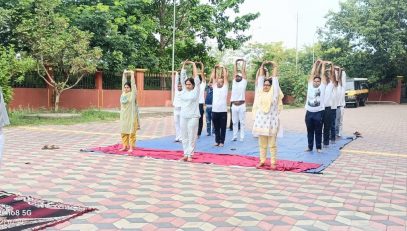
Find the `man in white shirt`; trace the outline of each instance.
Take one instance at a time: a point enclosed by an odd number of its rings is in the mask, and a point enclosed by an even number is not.
[[[226,69],[222,66],[216,65],[213,71],[212,70],[211,78],[213,82],[213,92],[212,113],[212,117],[213,123],[215,130],[215,142],[214,146],[224,147],[226,131],[227,119],[227,105],[228,85],[228,81]],[[217,78],[216,71],[219,67],[221,70],[221,76]]]
[[[182,92],[182,86],[181,82],[180,77],[177,72],[175,76],[174,85],[175,86],[173,90],[174,92],[174,97],[173,102],[174,110],[173,115],[174,115],[175,135],[175,142],[181,142],[181,130],[180,126],[181,106],[181,101],[180,96]]]
[[[322,60],[317,60],[314,64],[312,69],[311,74],[308,80],[308,84],[307,97],[305,107],[306,111],[305,122],[307,127],[307,131],[308,147],[305,151],[312,151],[314,146],[314,137],[315,139],[315,144],[317,152],[321,152],[322,146],[322,121],[324,110],[324,97],[326,85],[326,79],[320,77],[319,73],[319,69],[322,64]]]
[[[238,133],[238,125],[240,122],[240,141],[244,141],[245,125],[245,117],[246,111],[245,96],[247,84],[246,66],[246,62],[242,59],[237,59],[234,65],[234,77],[232,85],[231,100],[232,105],[231,110],[232,115],[233,131],[233,136],[232,141],[236,141]],[[238,72],[238,66],[239,62],[242,62],[242,70]]]

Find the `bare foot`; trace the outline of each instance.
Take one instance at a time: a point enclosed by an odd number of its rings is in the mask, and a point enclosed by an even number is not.
[[[219,147],[223,147],[224,145],[225,144],[221,143],[220,142]]]
[[[128,151],[128,153],[132,153],[133,152],[133,148],[130,148]]]
[[[188,162],[192,162],[192,157],[188,157],[186,161]]]
[[[270,167],[271,170],[276,170],[276,164],[272,164],[271,162]]]
[[[320,153],[323,151],[321,149],[317,149],[317,152]]]
[[[187,158],[189,157],[185,156],[180,159],[182,161],[187,161]]]
[[[261,163],[261,162],[257,164],[256,167],[256,168],[260,168],[264,166],[265,164],[266,163]]]
[[[120,151],[126,151],[127,149],[127,147],[122,147],[122,148],[118,150]]]
[[[212,146],[219,146],[219,143],[216,143]]]
[[[311,152],[312,150],[308,148],[304,150],[306,151],[304,152]]]

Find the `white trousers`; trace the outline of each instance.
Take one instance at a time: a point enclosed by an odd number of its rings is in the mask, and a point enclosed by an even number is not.
[[[0,162],[1,164],[1,159],[4,146],[5,139],[4,134],[1,127],[0,128]]]
[[[244,104],[237,106],[233,104],[231,110],[232,110],[232,114],[233,132],[233,139],[237,139],[238,133],[238,125],[240,121],[240,139],[242,140],[244,139],[245,129],[245,121],[246,109],[246,105],[244,102]]]
[[[344,107],[338,107],[336,111],[336,118],[335,125],[336,135],[338,136],[342,136],[343,130],[343,123],[344,109],[345,111]]]
[[[182,139],[181,134],[181,127],[180,122],[181,124],[181,118],[180,116],[181,112],[181,108],[179,107],[175,107],[174,110],[174,117],[175,133],[175,140],[180,140]]]
[[[181,125],[182,143],[184,152],[184,156],[191,157],[193,156],[195,148],[197,136],[198,126],[199,122],[199,118],[187,118],[181,117]]]

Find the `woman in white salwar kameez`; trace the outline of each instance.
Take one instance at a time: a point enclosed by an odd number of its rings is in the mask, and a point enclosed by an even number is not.
[[[253,113],[255,117],[252,134],[259,137],[259,143],[260,161],[256,167],[259,168],[264,166],[267,158],[267,147],[269,147],[271,152],[270,165],[271,170],[276,168],[276,157],[277,153],[276,138],[280,128],[280,121],[279,119],[280,113],[283,107],[282,100],[284,96],[279,86],[278,77],[276,76],[277,72],[277,68],[274,62],[268,62],[266,61],[262,63],[259,72],[259,76],[257,80],[256,92],[253,107]],[[273,73],[271,77],[265,76],[264,65],[272,63],[273,69]]]
[[[10,124],[9,119],[6,108],[6,105],[4,100],[2,88],[0,86],[0,164],[4,145],[5,141],[5,139],[2,128]]]
[[[183,90],[180,95],[181,103],[181,130],[182,142],[184,154],[182,160],[190,162],[194,153],[195,149],[196,142],[198,129],[198,125],[200,116],[199,106],[200,82],[195,63],[190,61],[185,61],[182,67],[181,74],[181,81]],[[188,78],[185,67],[186,63],[192,65],[192,72],[194,78]]]

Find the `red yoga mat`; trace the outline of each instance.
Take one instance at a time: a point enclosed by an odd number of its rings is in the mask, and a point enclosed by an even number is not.
[[[216,154],[199,152],[195,152],[193,158],[192,163],[197,163],[214,164],[224,166],[232,166],[251,167],[255,167],[259,162],[259,158],[241,155],[220,154]],[[126,151],[119,151],[121,144],[111,145],[112,146],[90,148],[90,151],[96,152],[100,152],[110,154],[125,155],[143,157],[147,157],[159,159],[176,160],[180,160],[183,156],[183,151],[175,151],[155,149],[140,148],[136,148],[131,154]],[[277,160],[276,167],[274,170],[282,171],[301,172],[311,169],[317,168],[321,166],[321,164],[286,160]],[[260,169],[270,170],[270,165],[268,160],[265,165]]]

